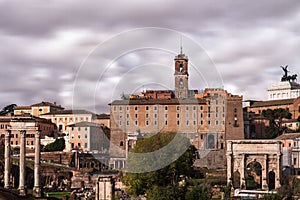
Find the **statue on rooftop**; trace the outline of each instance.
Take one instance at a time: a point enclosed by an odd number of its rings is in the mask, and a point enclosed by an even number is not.
[[[288,65],[284,66],[286,67],[280,66],[283,70],[284,72],[284,74],[281,79],[282,82],[287,81],[291,82],[291,81],[295,82],[297,79],[297,74],[292,75],[288,75],[288,71],[289,72],[287,68],[288,68]]]

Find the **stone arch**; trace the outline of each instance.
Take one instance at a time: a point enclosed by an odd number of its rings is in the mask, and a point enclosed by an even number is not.
[[[256,161],[256,159],[255,159],[247,165],[246,166],[246,183],[247,189],[261,189],[262,185],[262,165],[261,163]]]
[[[233,182],[237,181],[234,174],[237,170],[240,174],[240,189],[249,189],[250,186],[247,180],[251,175],[257,184],[258,182],[259,189],[266,190],[273,189],[277,189],[281,186],[280,182],[281,178],[281,164],[282,160],[281,155],[282,155],[281,151],[282,145],[281,141],[275,140],[228,140],[227,143],[227,182],[233,184],[233,186],[238,186],[238,184]],[[256,169],[255,165],[257,165],[259,169],[259,173]],[[250,174],[252,170],[249,169],[254,169],[254,173]],[[272,171],[270,174],[270,170]]]
[[[274,171],[270,171],[268,174],[268,184],[269,190],[271,190],[275,189],[275,178],[276,176]]]

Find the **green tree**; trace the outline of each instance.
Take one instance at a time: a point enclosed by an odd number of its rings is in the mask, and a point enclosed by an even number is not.
[[[211,187],[209,184],[202,184],[204,185],[199,185],[192,188],[192,190],[187,191],[186,195],[185,196],[185,200],[199,200],[210,199],[212,198]]]
[[[14,104],[9,104],[11,105],[8,105],[3,108],[2,109],[0,112],[0,116],[2,116],[6,115],[10,113],[13,114],[14,112],[14,108],[18,105]]]
[[[59,138],[61,139],[56,139],[54,142],[49,144],[44,147],[44,151],[47,152],[60,151],[64,150],[65,146],[65,142],[64,138]]]
[[[285,109],[279,108],[274,110],[270,109],[264,110],[262,112],[262,116],[269,120],[269,126],[268,126],[266,131],[267,131],[268,138],[274,138],[282,134],[286,129],[286,127],[283,127],[282,124],[283,119],[291,119],[292,114],[287,110]]]
[[[196,150],[194,146],[190,145],[186,151],[176,160],[167,166],[160,169],[156,171],[152,171],[144,173],[127,173],[123,178],[123,183],[129,187],[129,193],[130,193],[136,196],[145,194],[155,196],[158,190],[158,189],[154,187],[158,186],[162,190],[161,192],[169,193],[170,191],[174,192],[174,188],[180,188],[179,183],[183,177],[190,177],[190,173],[192,172],[192,166],[194,161],[196,157]],[[184,137],[176,135],[176,133],[159,133],[154,136],[137,141],[137,143],[132,152],[141,153],[152,152],[156,150],[160,149],[168,144],[172,140],[178,140],[182,144],[184,143],[189,144],[189,140]],[[127,163],[132,167],[144,165],[147,160],[139,159],[134,159],[129,156]],[[162,154],[150,161],[155,165],[158,164],[159,161],[167,158],[167,156],[175,156],[173,155],[166,155]],[[178,146],[174,148],[180,148],[180,144]],[[171,152],[177,152],[171,150]]]

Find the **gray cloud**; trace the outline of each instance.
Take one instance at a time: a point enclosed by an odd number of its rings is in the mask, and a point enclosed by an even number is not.
[[[0,76],[0,88],[1,96],[0,105],[15,103],[22,105],[32,104],[44,100],[55,101],[68,107],[72,107],[72,96],[73,84],[79,67],[97,45],[120,32],[136,28],[153,26],[173,29],[182,32],[197,42],[204,48],[222,76],[225,88],[234,93],[243,94],[245,99],[266,99],[265,91],[268,85],[279,80],[282,73],[279,66],[289,64],[291,73],[299,73],[300,60],[298,53],[300,49],[300,2],[296,0],[287,1],[273,0],[236,1],[232,0],[220,1],[161,1],[157,0],[147,1],[121,1],[113,0],[108,2],[98,1],[90,1],[86,2],[70,0],[61,1],[57,0],[42,2],[34,0],[23,2],[14,0],[10,1],[0,1],[0,64],[2,72]],[[160,63],[172,67],[174,54],[154,52],[148,52],[131,53],[118,60],[105,74],[102,91],[98,91],[99,95],[106,98],[97,98],[95,112],[109,111],[107,104],[112,98],[109,87],[114,88],[123,81],[119,82],[130,67],[150,63]],[[206,86],[205,80],[197,75],[191,74],[190,79],[190,87],[201,89]],[[147,80],[159,82],[164,74],[155,69],[151,71],[145,71],[149,77],[140,79],[139,83]],[[144,36],[165,44],[174,43],[174,52],[179,41],[169,41],[167,36],[159,35]],[[96,73],[89,73],[91,86],[99,79]],[[168,87],[172,86],[172,74],[168,74]],[[113,52],[118,46],[114,45],[106,52]],[[190,51],[184,43],[185,53]],[[131,77],[139,77],[137,73]],[[115,92],[121,93],[123,88]],[[95,64],[100,61],[96,58]],[[97,67],[92,69],[98,71]]]

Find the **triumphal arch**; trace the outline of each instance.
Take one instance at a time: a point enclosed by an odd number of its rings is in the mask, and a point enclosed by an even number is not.
[[[277,140],[228,140],[227,143],[227,182],[232,184],[236,188],[246,189],[250,189],[250,182],[247,182],[251,177],[254,183],[261,187],[256,189],[269,190],[276,189],[280,187],[281,175],[281,161],[282,163],[281,154],[281,150],[282,146],[281,141]]]

